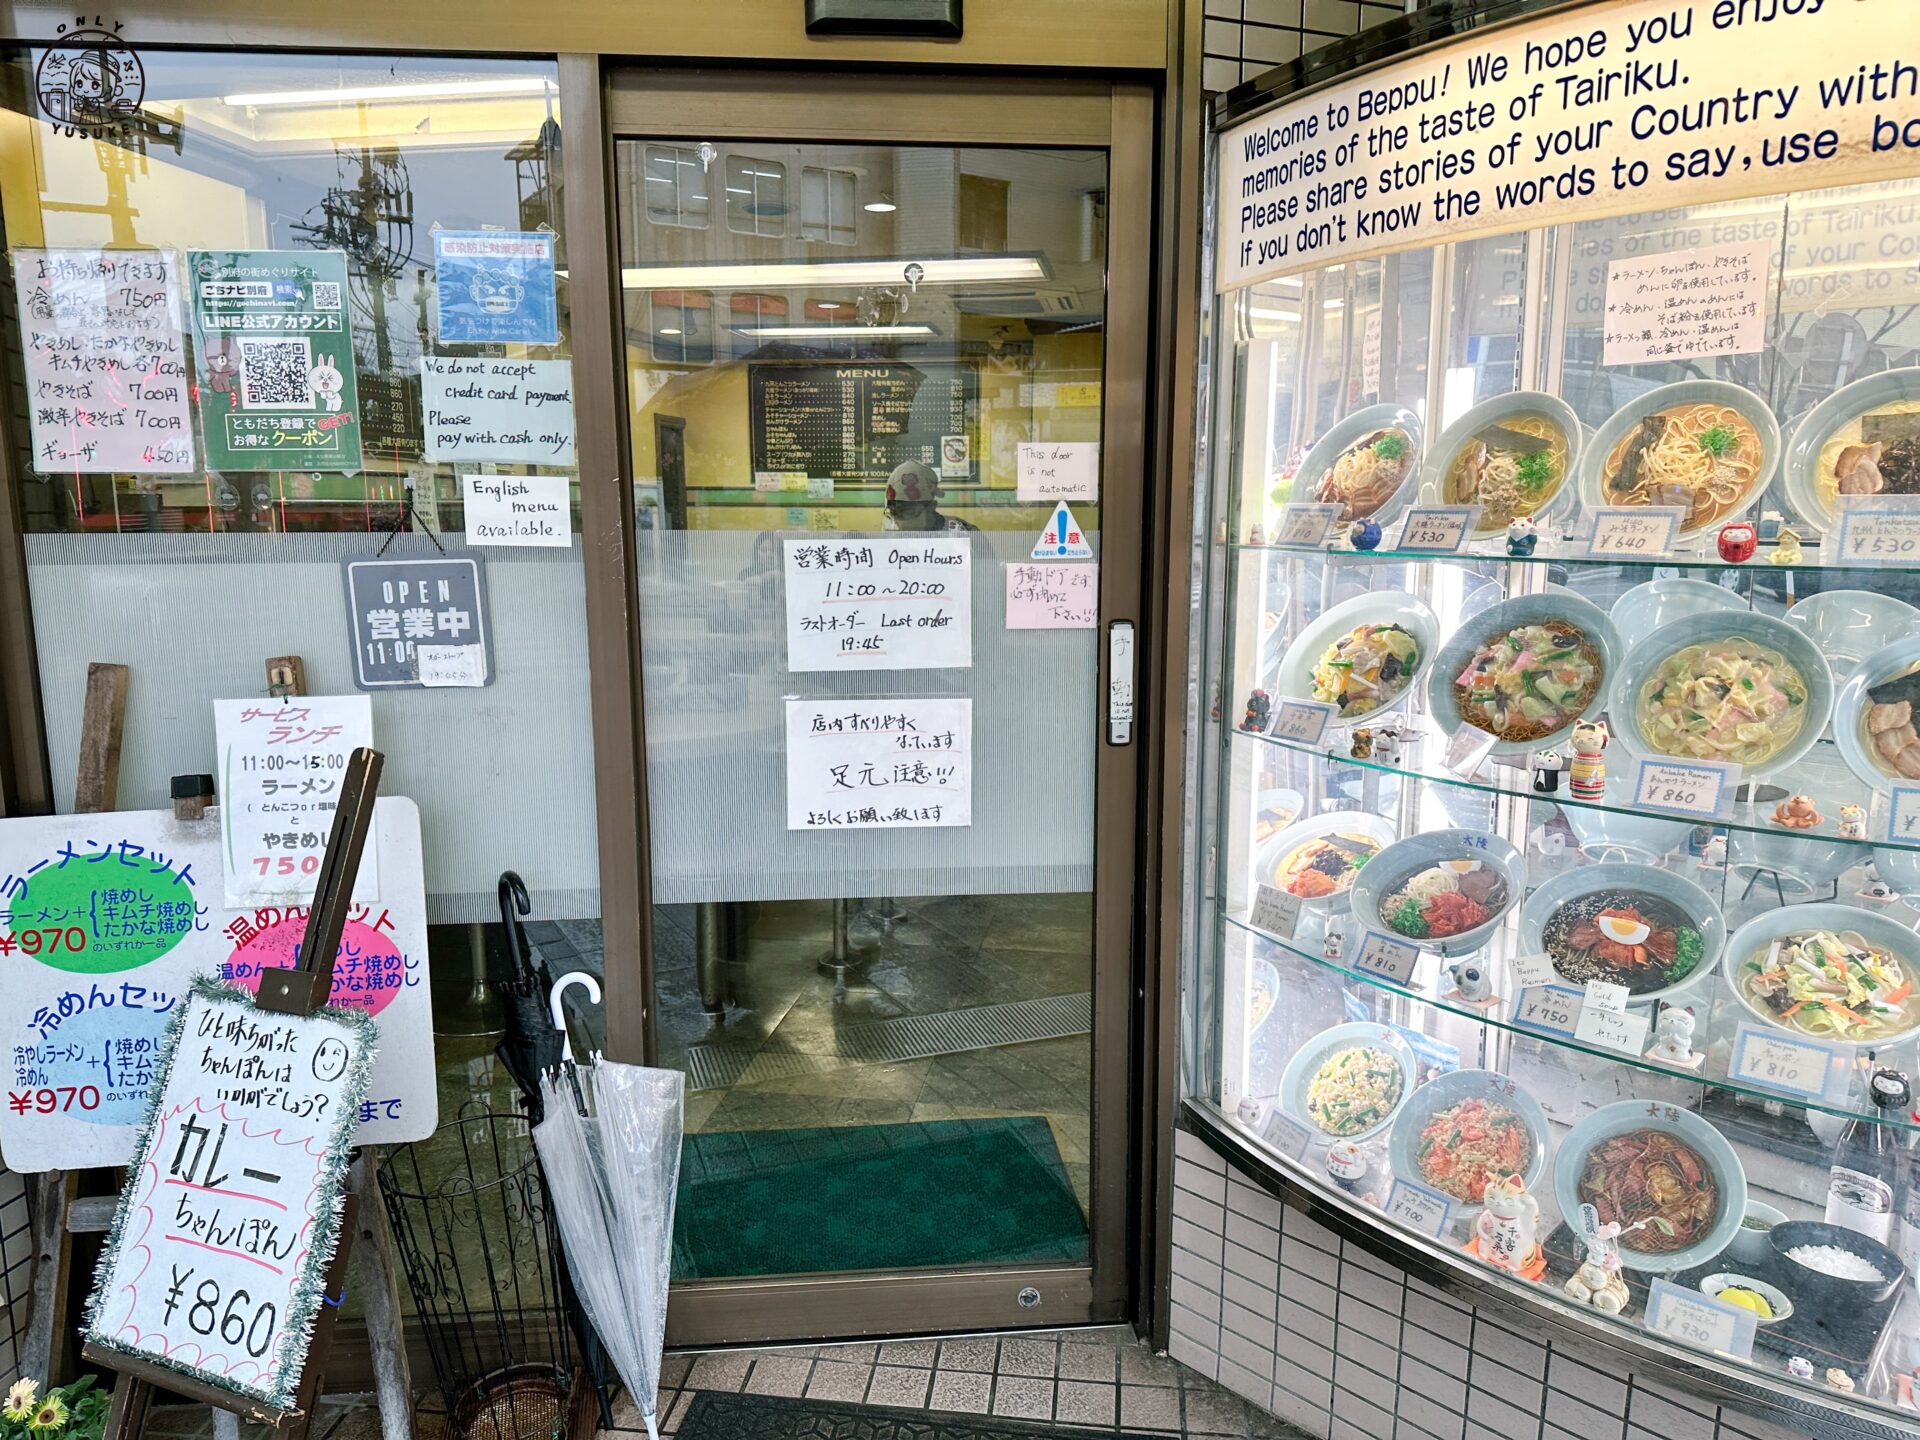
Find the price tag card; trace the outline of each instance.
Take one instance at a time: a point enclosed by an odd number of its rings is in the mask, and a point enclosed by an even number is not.
[[[1750,1359],[1759,1318],[1752,1312],[1725,1304],[1660,1277],[1651,1282],[1644,1323],[1647,1330],[1679,1343],[1745,1360]]]
[[[1551,956],[1545,952],[1514,957],[1509,963],[1514,985],[1521,988],[1555,985],[1558,978]]]
[[[1301,911],[1301,899],[1293,894],[1265,884],[1258,884],[1249,922],[1252,927],[1283,939],[1290,939],[1295,936]]]
[[[1514,1024],[1525,1028],[1569,1036],[1573,1035],[1581,1013],[1582,1001],[1581,991],[1562,985],[1542,985],[1525,988],[1516,999],[1512,1018]]]
[[[1339,711],[1334,705],[1323,702],[1282,697],[1277,701],[1268,732],[1272,736],[1316,747],[1322,742],[1328,727]]]
[[[1901,785],[1892,787],[1886,837],[1891,843],[1920,844],[1920,786]]]
[[[1450,736],[1444,760],[1446,768],[1464,778],[1470,778],[1480,767],[1496,742],[1497,736],[1473,726],[1463,725]]]
[[[1410,509],[1395,548],[1399,550],[1430,553],[1458,553],[1463,548],[1480,509],[1478,505],[1417,507]]]
[[[1596,979],[1586,982],[1583,999],[1583,1007],[1587,1009],[1598,1009],[1619,1012],[1626,1010],[1631,991],[1628,986]]]
[[[1402,986],[1409,983],[1419,957],[1417,948],[1374,930],[1366,929],[1351,967],[1362,973],[1379,976]]]
[[[1682,507],[1633,506],[1629,507],[1601,507],[1594,511],[1594,528],[1587,545],[1587,556],[1595,558],[1654,559],[1670,555],[1686,512]]]
[[[1920,504],[1915,504],[1915,497],[1839,496],[1835,508],[1839,523],[1833,537],[1835,563],[1857,566],[1912,565],[1920,561]]]
[[[1577,1041],[1599,1048],[1639,1057],[1643,1050],[1650,1026],[1650,1016],[1606,1009],[1582,1004],[1574,1034]]]
[[[1275,546],[1310,548],[1320,548],[1326,544],[1333,527],[1337,523],[1341,508],[1338,504],[1294,503],[1284,505],[1274,531],[1272,542]]]
[[[1840,1052],[1830,1045],[1743,1022],[1736,1029],[1728,1077],[1806,1099],[1819,1100],[1826,1095]]]
[[[1304,1153],[1312,1137],[1307,1127],[1286,1114],[1276,1105],[1261,1127],[1261,1137],[1283,1155],[1298,1160]]]
[[[1427,1187],[1404,1179],[1397,1178],[1393,1181],[1384,1209],[1388,1215],[1423,1233],[1437,1237],[1445,1232],[1451,1215],[1452,1203],[1449,1197]]]
[[[1634,779],[1635,806],[1704,819],[1730,819],[1742,767],[1724,762],[1647,757],[1639,760]]]

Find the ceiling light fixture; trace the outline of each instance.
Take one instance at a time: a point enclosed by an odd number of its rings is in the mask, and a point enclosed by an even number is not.
[[[622,269],[622,285],[627,289],[756,288],[893,285],[901,284],[907,263],[918,263],[922,269],[920,285],[1033,281],[1050,279],[1045,262],[1037,256],[1003,255],[920,260],[784,261],[628,267]]]
[[[658,335],[676,337],[683,335],[683,330],[671,327],[662,327],[658,331]]]
[[[898,209],[889,192],[882,192],[881,196],[876,200],[868,202],[862,208],[871,213],[893,213]]]
[[[490,79],[351,86],[338,88],[256,92],[222,96],[222,103],[231,107],[246,108],[426,98],[497,96],[538,93],[551,94],[558,90],[553,81],[543,76],[504,76]]]
[[[863,325],[780,325],[736,327],[736,334],[761,339],[829,339],[850,340],[870,338],[892,338],[914,336],[930,336],[936,333],[933,327],[925,324]]]

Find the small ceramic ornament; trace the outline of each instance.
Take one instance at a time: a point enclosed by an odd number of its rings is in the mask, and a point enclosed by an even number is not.
[[[1466,1249],[1485,1263],[1525,1279],[1538,1281],[1545,1273],[1545,1256],[1538,1241],[1539,1203],[1528,1192],[1520,1176],[1511,1176],[1489,1181],[1483,1193],[1484,1209],[1475,1224],[1475,1236]]]
[[[1619,1242],[1623,1227],[1617,1222],[1600,1223],[1596,1207],[1585,1203],[1580,1210],[1581,1239],[1585,1247],[1585,1259],[1563,1286],[1564,1292],[1578,1303],[1590,1305],[1606,1314],[1620,1314],[1631,1298],[1623,1276]]]
[[[1704,1054],[1692,1049],[1697,1020],[1692,1010],[1679,1006],[1669,1005],[1662,1009],[1656,1021],[1655,1040],[1646,1053],[1646,1058],[1677,1068],[1696,1069],[1704,1062]]]
[[[1374,732],[1368,727],[1358,727],[1352,733],[1350,745],[1350,757],[1356,760],[1367,760],[1373,758],[1374,748]]]
[[[1264,547],[1266,540],[1263,525],[1256,521],[1251,527],[1248,537],[1248,546],[1255,548]]]
[[[1549,748],[1535,752],[1532,758],[1532,788],[1536,794],[1558,794],[1562,776],[1569,762],[1555,749]]]
[[[1722,560],[1734,564],[1743,563],[1753,557],[1757,550],[1758,538],[1754,525],[1747,521],[1734,521],[1721,526],[1717,538],[1717,547]]]
[[[1383,1158],[1377,1147],[1365,1146],[1355,1141],[1336,1141],[1329,1147],[1325,1162],[1329,1177],[1337,1188],[1369,1204],[1378,1205],[1381,1186],[1386,1177]]]
[[[1867,812],[1864,806],[1847,802],[1839,807],[1838,818],[1838,832],[1841,837],[1854,840],[1863,840],[1867,838]]]
[[[1533,556],[1538,540],[1538,527],[1531,516],[1515,516],[1508,524],[1506,534],[1506,549],[1509,556],[1519,558]]]
[[[1777,805],[1770,819],[1773,824],[1793,830],[1810,830],[1821,824],[1824,818],[1818,811],[1812,797],[1803,794],[1791,796]]]
[[[1488,1005],[1496,1001],[1493,991],[1492,975],[1484,961],[1469,959],[1449,966],[1446,971],[1452,986],[1453,993],[1463,1002],[1473,1005]]]
[[[1781,566],[1796,565],[1802,563],[1801,539],[1791,527],[1783,527],[1780,532],[1777,546],[1769,557],[1769,563]]]
[[[1716,870],[1725,870],[1727,863],[1728,838],[1723,834],[1717,833],[1706,841],[1699,858],[1699,863],[1702,868]]]
[[[1378,763],[1386,765],[1396,765],[1400,762],[1401,731],[1395,726],[1380,727],[1376,732],[1374,744],[1374,758]]]
[[[1360,551],[1370,551],[1376,549],[1382,541],[1382,529],[1377,522],[1369,518],[1363,518],[1354,520],[1348,531],[1348,539],[1353,548]]]
[[[1259,1101],[1251,1096],[1243,1096],[1237,1107],[1237,1115],[1241,1122],[1249,1128],[1257,1130],[1261,1117],[1262,1106]]]
[[[1825,1381],[1828,1387],[1845,1394],[1855,1393],[1856,1386],[1854,1381],[1848,1373],[1836,1366],[1826,1370]]]
[[[1606,773],[1603,752],[1610,739],[1610,733],[1604,720],[1584,720],[1576,723],[1571,740],[1574,755],[1569,767],[1571,795],[1576,799],[1599,800],[1604,798]]]
[[[1256,688],[1249,696],[1240,729],[1245,732],[1262,733],[1266,730],[1271,714],[1271,701],[1265,689]]]
[[[1814,1368],[1812,1364],[1807,1358],[1800,1356],[1794,1356],[1789,1359],[1786,1367],[1789,1374],[1800,1380],[1811,1381],[1814,1376]]]
[[[1322,943],[1323,958],[1332,961],[1339,961],[1342,957],[1344,942],[1343,930],[1337,918],[1328,917]]]

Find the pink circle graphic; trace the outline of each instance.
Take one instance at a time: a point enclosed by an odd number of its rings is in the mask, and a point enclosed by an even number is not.
[[[397,995],[406,981],[406,966],[396,941],[362,922],[349,921],[344,925],[330,992],[330,1002],[337,1006],[352,1006],[377,1016]],[[307,916],[296,916],[265,927],[234,951],[221,968],[222,978],[257,994],[264,967],[291,968],[307,925]]]

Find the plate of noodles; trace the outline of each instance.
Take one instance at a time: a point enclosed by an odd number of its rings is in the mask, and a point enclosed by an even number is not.
[[[1368,865],[1352,884],[1351,907],[1361,925],[1446,956],[1469,954],[1484,946],[1522,893],[1525,867],[1519,851],[1502,837],[1473,829],[1430,830],[1399,840]]]
[[[1835,525],[1837,496],[1920,496],[1920,366],[1879,372],[1842,387],[1810,410],[1794,431],[1784,462],[1787,497],[1797,513],[1821,532]]]
[[[1600,711],[1621,650],[1612,622],[1598,606],[1567,591],[1550,591],[1508,599],[1472,615],[1440,649],[1427,680],[1428,710],[1449,734],[1465,724],[1494,736],[1493,756],[1516,756],[1557,744],[1583,716]]]
[[[1418,416],[1403,407],[1384,404],[1362,408],[1338,422],[1316,441],[1294,475],[1290,500],[1296,503],[1338,503],[1341,528],[1355,519],[1371,518],[1384,526],[1414,497],[1421,468],[1422,430]]]
[[[1688,380],[1656,388],[1617,410],[1584,446],[1578,465],[1580,497],[1587,509],[1622,506],[1679,506],[1685,510],[1680,533],[1689,536],[1704,534],[1745,512],[1764,492],[1780,462],[1781,442],[1777,422],[1763,400],[1742,386],[1715,380]]]
[[[1471,534],[1479,538],[1500,534],[1515,517],[1543,517],[1563,507],[1558,503],[1573,494],[1567,483],[1578,458],[1583,432],[1574,411],[1564,401],[1541,392],[1515,392],[1479,402],[1444,431],[1431,449],[1423,471],[1423,485],[1436,504],[1481,506]]]
[[[1719,962],[1728,930],[1721,910],[1707,891],[1683,876],[1654,865],[1624,862],[1604,862],[1573,867],[1550,878],[1529,896],[1520,911],[1520,953],[1548,955],[1559,983],[1578,988],[1593,980],[1625,985],[1633,1006],[1656,1006],[1698,986]]]
[[[1696,1267],[1721,1253],[1736,1236],[1747,1207],[1747,1181],[1737,1154],[1713,1124],[1687,1109],[1635,1099],[1605,1105],[1582,1119],[1561,1141],[1553,1159],[1553,1195],[1563,1216],[1578,1216],[1582,1204],[1594,1204],[1602,1223],[1621,1223],[1620,1256],[1628,1268],[1643,1272],[1672,1272]]]
[[[1537,1187],[1547,1156],[1552,1128],[1537,1099],[1508,1077],[1487,1069],[1463,1069],[1440,1074],[1414,1092],[1395,1118],[1388,1144],[1393,1173],[1432,1188],[1454,1201],[1455,1214],[1476,1214],[1482,1207],[1487,1183],[1518,1175],[1531,1192]]]
[[[1839,903],[1816,902],[1771,909],[1736,930],[1727,944],[1723,969],[1730,990],[1749,1013],[1777,1029],[1831,1043],[1885,1050],[1920,1033],[1920,997],[1914,984],[1920,973],[1920,935],[1885,914]]]
[[[1751,771],[1780,771],[1792,766],[1821,738],[1834,703],[1834,686],[1827,660],[1803,632],[1783,621],[1750,611],[1690,615],[1655,629],[1621,664],[1608,709],[1613,734],[1632,754],[1729,763]]]
[[[1329,811],[1294,823],[1255,848],[1254,879],[1301,899],[1303,910],[1343,914],[1349,908],[1351,888],[1361,869],[1396,839],[1392,826],[1382,816],[1356,811]]]

